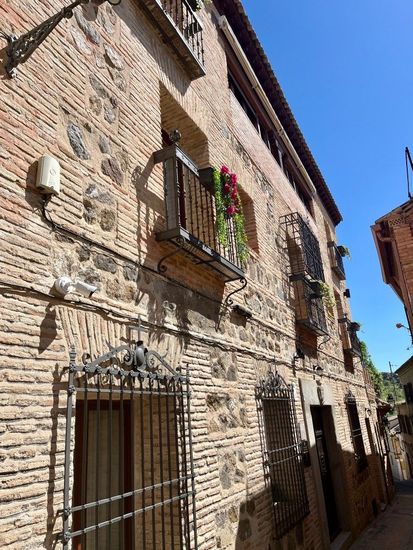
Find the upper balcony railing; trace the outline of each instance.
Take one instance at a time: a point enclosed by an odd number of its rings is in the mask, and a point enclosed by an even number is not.
[[[361,348],[360,341],[357,335],[357,331],[361,327],[357,323],[351,322],[346,316],[339,320],[341,328],[341,336],[343,345],[343,349],[348,351],[354,356],[361,357],[362,353]]]
[[[164,36],[166,44],[172,48],[181,61],[191,79],[195,79],[205,75],[204,62],[203,28],[196,11],[197,2],[194,0],[142,0],[143,5],[150,17],[158,27]]]
[[[337,276],[341,280],[345,280],[346,276],[344,266],[343,257],[338,246],[332,241],[327,244],[329,245],[332,269]]]
[[[287,243],[291,268],[291,275],[296,276],[306,275],[311,279],[320,281],[324,281],[324,273],[319,243],[317,238],[299,213],[292,213],[282,217],[280,222],[285,225],[286,229]]]
[[[200,170],[178,146],[174,144],[159,151],[154,154],[155,163],[162,162],[164,167],[164,179],[166,214],[166,229],[157,233],[156,237],[158,241],[168,240],[195,258],[195,262],[199,264],[207,264],[221,274],[227,281],[244,278],[244,273],[235,238],[233,219],[226,219],[226,247],[221,243],[217,236],[216,229],[216,221],[215,198],[213,189],[212,168]]]
[[[328,331],[324,306],[322,298],[318,294],[314,287],[314,283],[310,281],[303,275],[300,279],[298,276],[294,278],[295,294],[295,305],[296,319],[297,323],[304,325],[319,336],[328,334]]]

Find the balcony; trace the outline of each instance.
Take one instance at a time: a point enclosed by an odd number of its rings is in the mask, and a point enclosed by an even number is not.
[[[295,290],[295,301],[296,321],[297,323],[305,326],[317,335],[320,336],[328,334],[326,318],[324,306],[322,298],[315,292],[313,283],[303,276],[293,276],[292,279]]]
[[[346,278],[344,266],[343,257],[339,247],[333,242],[329,242],[328,245],[330,253],[331,265],[333,271],[340,280],[345,280]]]
[[[357,330],[360,329],[356,327],[357,323],[352,323],[347,317],[343,317],[345,318],[339,319],[341,337],[343,345],[343,349],[349,353],[354,357],[362,357],[360,342],[357,335]]]
[[[192,0],[142,0],[141,4],[150,18],[158,28],[164,37],[164,41],[175,53],[181,62],[189,77],[193,80],[205,75],[204,62],[203,31],[201,23],[195,12],[196,3]]]
[[[223,277],[225,281],[239,280],[245,277],[235,240],[235,233],[232,219],[226,219],[226,234],[227,246],[223,246],[217,238],[215,226],[216,212],[211,168],[200,170],[178,146],[174,144],[159,151],[154,154],[155,163],[163,162],[166,215],[166,229],[156,234],[156,240],[161,241],[168,241],[177,247],[177,252],[181,251],[192,257],[193,261],[197,264],[204,264],[213,269]]]
[[[313,280],[324,281],[324,274],[319,243],[317,238],[299,213],[293,213],[282,217],[280,221],[286,227],[286,235],[292,275],[304,275]]]

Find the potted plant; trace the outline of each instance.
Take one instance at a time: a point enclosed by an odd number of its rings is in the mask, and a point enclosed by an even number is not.
[[[318,280],[314,280],[310,282],[310,283],[314,298],[322,298],[324,305],[328,308],[333,308],[336,304],[334,296],[329,286],[324,281]]]
[[[349,327],[350,331],[355,332],[360,331],[361,327],[361,324],[357,322],[353,321],[354,322],[351,322]]]

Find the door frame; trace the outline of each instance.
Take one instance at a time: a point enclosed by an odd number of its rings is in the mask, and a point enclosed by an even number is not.
[[[319,381],[299,379],[300,389],[306,434],[310,456],[312,472],[316,490],[317,503],[320,520],[320,526],[324,548],[329,548],[338,538],[343,539],[351,538],[351,509],[346,479],[344,473],[343,453],[340,448],[337,438],[338,426],[336,415],[337,407],[332,389],[329,384]],[[327,515],[319,463],[316,446],[316,442],[311,410],[315,406],[329,407],[331,411],[331,424],[330,436],[327,441],[331,472],[335,493],[343,495],[343,498],[337,499],[337,511],[341,532],[334,541],[330,543]]]

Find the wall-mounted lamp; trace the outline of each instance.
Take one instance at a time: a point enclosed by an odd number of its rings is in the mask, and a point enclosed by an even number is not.
[[[17,76],[17,67],[20,63],[24,63],[64,18],[68,19],[73,16],[73,10],[78,6],[82,4],[88,4],[91,0],[76,0],[68,6],[63,8],[56,14],[30,31],[20,36],[6,34],[4,31],[0,31],[0,36],[7,40],[8,46],[6,51],[7,57],[7,61],[5,65],[5,70],[10,79]],[[108,2],[112,5],[116,5],[120,4],[121,0],[103,0]]]
[[[401,323],[396,323],[396,325],[395,325],[397,329],[404,328],[407,330],[408,330],[410,329],[403,324]]]

